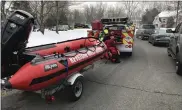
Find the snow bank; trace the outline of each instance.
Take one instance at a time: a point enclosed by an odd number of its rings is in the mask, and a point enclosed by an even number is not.
[[[29,39],[27,46],[28,47],[36,46],[46,44],[54,43],[68,40],[79,38],[83,37],[87,37],[87,30],[91,30],[89,29],[74,29],[76,30],[61,31],[60,30],[58,35],[55,31],[53,31],[45,30],[44,36],[41,32],[32,32]]]

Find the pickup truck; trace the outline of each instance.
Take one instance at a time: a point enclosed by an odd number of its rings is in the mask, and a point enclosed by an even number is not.
[[[140,35],[142,40],[147,39],[148,41],[148,39],[151,35],[155,33],[155,26],[151,24],[143,24],[143,26],[142,24],[136,32],[136,38],[139,38]]]
[[[182,75],[182,22],[180,23],[179,23],[175,29],[176,30],[168,29],[167,32],[170,33],[174,33],[170,36],[169,47],[167,48],[168,56],[171,56],[176,62],[176,72],[178,75]]]

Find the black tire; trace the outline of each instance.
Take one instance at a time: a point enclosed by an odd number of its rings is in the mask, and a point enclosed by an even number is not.
[[[166,47],[169,47],[169,43],[168,44],[167,42]]]
[[[139,35],[136,35],[136,38],[139,38]]]
[[[156,45],[156,44],[154,40],[152,42],[153,47],[154,46]]]
[[[75,81],[73,85],[68,88],[69,96],[70,101],[76,101],[80,99],[82,95],[83,91],[83,77],[78,77]],[[79,85],[82,87],[77,87]],[[78,89],[80,90],[75,90]],[[80,93],[77,93],[78,92]]]
[[[151,39],[148,39],[148,43],[151,43],[150,40]]]
[[[127,54],[128,56],[132,56],[132,52],[128,52]]]
[[[141,40],[144,40],[144,36],[141,36]]]
[[[170,58],[171,56],[171,55],[169,51],[169,47],[167,50],[167,54]]]
[[[181,76],[182,76],[182,63],[180,61],[180,57],[179,53],[177,53],[176,58],[176,73]]]

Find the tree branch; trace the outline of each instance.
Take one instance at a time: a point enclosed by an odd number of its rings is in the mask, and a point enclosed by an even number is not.
[[[54,6],[53,4],[49,9],[49,11],[48,11],[44,14],[43,15],[44,17],[48,15]]]

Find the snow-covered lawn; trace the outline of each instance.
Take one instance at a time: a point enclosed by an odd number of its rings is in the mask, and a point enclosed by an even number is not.
[[[87,30],[91,30],[89,29],[75,29],[73,30],[63,31],[59,31],[59,34],[58,34],[54,31],[45,30],[45,34],[44,35],[40,32],[32,32],[29,38],[29,43],[28,41],[27,47],[31,47],[45,44],[53,43],[69,40],[83,37],[87,37]],[[4,83],[4,80],[0,80],[1,83]]]
[[[64,31],[59,31],[59,34],[58,34],[54,31],[45,30],[44,36],[41,32],[32,32],[30,36],[29,41],[27,45],[27,47],[37,46],[39,45],[53,43],[64,41],[74,39],[83,37],[87,37],[87,30],[91,30],[89,29],[76,29],[72,30]]]

